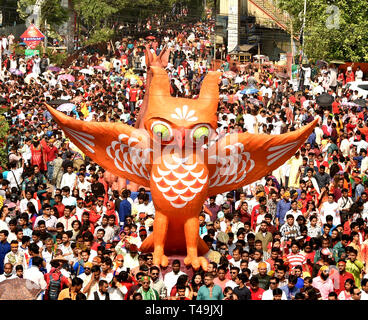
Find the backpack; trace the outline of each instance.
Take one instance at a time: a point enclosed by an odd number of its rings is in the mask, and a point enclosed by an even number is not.
[[[58,296],[61,290],[61,273],[56,281],[53,277],[53,274],[50,274],[49,277],[50,281],[49,282],[48,294],[49,300],[57,300],[58,298]]]

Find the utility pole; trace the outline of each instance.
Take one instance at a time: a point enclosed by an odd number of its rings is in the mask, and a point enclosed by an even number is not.
[[[45,19],[45,33],[44,44],[45,50],[44,48],[44,53],[48,52],[47,51],[47,19]]]
[[[304,51],[305,35],[305,30],[306,14],[307,0],[304,0],[304,11],[303,24],[302,31],[303,29],[303,34],[302,51],[302,61],[301,61],[303,64],[304,55]]]
[[[294,64],[294,54],[293,39],[293,24],[292,20],[290,20],[291,22],[291,36],[290,38],[291,42],[291,46],[292,60],[292,64]]]

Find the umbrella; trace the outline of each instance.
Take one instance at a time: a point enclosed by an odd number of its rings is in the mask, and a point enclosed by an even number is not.
[[[16,278],[8,280],[2,281],[0,284],[0,300],[36,300],[39,295],[42,291],[38,284],[30,280],[22,278]]]
[[[155,40],[156,38],[154,36],[150,35],[151,36],[147,36],[146,39],[149,40]]]
[[[321,68],[328,65],[328,63],[326,61],[322,60],[317,60],[316,62],[316,66],[319,68]]]
[[[24,73],[18,69],[16,69],[10,68],[9,71],[11,73],[18,76],[22,76]]]
[[[261,104],[262,104],[261,101],[255,98],[251,98],[250,97],[249,102],[258,106]]]
[[[227,78],[234,78],[236,77],[236,73],[232,71],[227,71],[223,73],[223,76]]]
[[[64,104],[69,103],[69,100],[57,99],[58,100],[53,100],[48,103],[51,105],[60,105]]]
[[[95,72],[91,69],[83,69],[79,71],[80,73],[85,74],[93,75],[94,73]]]
[[[334,97],[326,93],[324,93],[319,96],[318,96],[316,100],[317,104],[323,107],[326,107],[332,105],[333,101],[334,101]]]
[[[341,60],[333,60],[331,61],[330,62],[330,63],[337,64],[345,64],[345,62]]]
[[[363,99],[359,99],[352,101],[357,105],[363,107],[365,107],[367,102],[367,100]]]
[[[63,112],[67,112],[69,114],[73,109],[73,108],[77,107],[74,104],[70,103],[66,103],[59,105],[57,108],[57,110]]]
[[[240,93],[243,94],[253,94],[258,92],[259,90],[256,88],[247,88],[243,89]]]
[[[38,77],[38,75],[34,73],[31,73],[27,75],[24,80],[25,82],[25,83],[29,84],[31,80],[32,79],[36,80]]]
[[[359,105],[353,102],[343,102],[342,101],[341,106],[346,107],[358,106]]]
[[[283,72],[279,72],[275,74],[277,75],[276,76],[281,79],[285,79],[289,78],[289,75],[287,73]]]
[[[54,66],[52,66],[47,69],[53,72],[58,72],[62,69],[61,68]]]
[[[99,70],[107,71],[106,70],[106,68],[102,66],[94,66],[94,69]]]
[[[61,74],[63,75],[59,75],[58,79],[61,80],[67,80],[71,82],[74,82],[75,80],[74,76],[73,76],[70,74]]]

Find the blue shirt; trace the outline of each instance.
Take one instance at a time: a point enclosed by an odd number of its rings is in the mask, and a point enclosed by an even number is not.
[[[224,297],[221,287],[217,285],[214,285],[212,291],[212,297],[210,297],[210,292],[208,288],[204,285],[203,285],[199,288],[197,296],[197,300],[222,300]]]
[[[9,251],[10,253],[11,249],[10,244],[6,241],[2,242],[0,242],[0,274],[3,274],[4,272],[4,262],[5,256]]]
[[[295,294],[300,292],[300,288],[299,290],[295,285],[291,290],[288,286],[289,285],[286,285],[280,288],[280,289],[284,291],[286,295],[287,299],[288,300],[292,300],[292,296],[294,296],[295,298]]]
[[[295,286],[296,288],[300,289],[304,287],[304,279],[303,279],[299,277],[297,282]]]
[[[291,206],[291,205],[290,201],[285,201],[285,199],[281,199],[277,204],[276,213],[276,218],[280,219],[279,220],[280,226],[284,224],[285,222],[285,218],[286,212],[290,210]]]
[[[73,268],[74,271],[77,276],[83,273],[84,273],[84,268],[79,262],[78,260],[74,265]],[[79,271],[78,273],[78,269],[79,267]]]
[[[127,200],[123,200],[120,202],[119,211],[119,217],[120,223],[124,223],[126,217],[131,215],[131,205],[129,201]]]

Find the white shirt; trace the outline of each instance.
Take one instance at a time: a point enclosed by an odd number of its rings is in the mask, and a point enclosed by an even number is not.
[[[98,292],[97,293],[100,301],[101,300],[106,300],[106,295],[102,295],[99,290],[94,290],[96,291],[92,292],[92,290],[87,300],[95,300],[95,294],[94,292]]]
[[[23,278],[26,279],[30,280],[34,282],[41,287],[42,290],[45,290],[47,288],[47,284],[44,278],[44,276],[37,266],[33,266],[28,269],[24,270],[24,273]]]
[[[246,114],[244,115],[243,116],[244,122],[244,126],[247,130],[247,132],[251,133],[255,133],[255,130],[254,125],[256,124],[256,120],[255,116],[254,116],[250,114]]]
[[[361,300],[368,300],[368,293],[367,293],[363,290],[361,290]]]
[[[71,174],[67,173],[64,173],[62,177],[62,180],[60,185],[60,189],[61,189],[65,186],[69,186],[70,190],[73,190],[75,181],[76,181],[77,177],[77,176],[73,171]]]
[[[14,274],[13,274],[9,277],[7,277],[3,274],[1,274],[0,277],[0,282],[1,282],[12,279],[16,278],[18,277]]]
[[[21,200],[20,203],[19,208],[20,206],[20,212],[22,213],[26,211],[27,210],[27,206],[28,202],[30,202],[34,205],[37,212],[38,212],[39,209],[38,206],[37,200],[33,199],[35,198],[31,198],[30,200],[28,200],[25,198]]]
[[[65,206],[76,206],[77,204],[76,198],[72,196],[65,197],[65,195],[62,200],[62,204]]]
[[[227,283],[226,281],[225,287],[230,287],[234,290],[235,287],[237,287],[237,285],[235,281],[231,280],[230,279]]]
[[[20,169],[11,170],[8,172],[7,179],[9,182],[9,187],[10,189],[14,187],[18,188],[19,190],[21,187],[21,176],[23,172],[23,168],[18,168]],[[19,184],[19,189],[18,187]]]
[[[337,203],[336,202],[330,203],[327,201],[323,203],[323,204],[320,211],[320,218],[323,224],[327,223],[326,222],[326,217],[327,215],[331,215],[333,218],[333,225],[337,225],[341,224],[341,220],[339,211],[339,207]]]
[[[269,290],[264,291],[262,296],[262,300],[273,300],[273,290],[271,289],[267,289]],[[282,289],[282,295],[281,300],[287,300],[287,298],[285,293]]]
[[[79,196],[84,199],[85,198],[85,194],[87,191],[91,191],[90,185],[92,184],[85,180],[84,180],[83,184],[78,178],[77,187],[79,191]]]
[[[53,228],[56,228],[56,223],[57,225],[58,219],[54,216],[52,215],[48,218],[47,218],[42,215],[42,216],[37,217],[35,221],[35,226],[38,226],[38,222],[40,221],[44,221],[47,229],[49,227]]]

